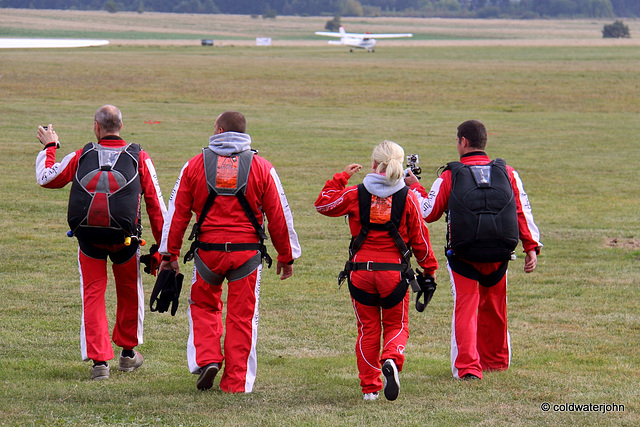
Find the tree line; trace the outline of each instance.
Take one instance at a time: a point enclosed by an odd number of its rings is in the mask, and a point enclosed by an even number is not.
[[[587,18],[640,17],[640,1],[636,0],[0,0],[0,7],[8,8],[57,9],[86,10],[135,11],[142,13],[146,11],[184,13],[214,13],[259,15],[272,18],[278,15],[380,16],[434,17],[499,18],[520,18],[525,19],[548,18]]]

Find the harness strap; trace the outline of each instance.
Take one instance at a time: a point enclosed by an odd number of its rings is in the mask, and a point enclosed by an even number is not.
[[[253,250],[260,251],[261,256],[265,261],[268,268],[271,268],[272,263],[272,259],[268,253],[266,246],[262,243],[236,243],[236,244],[228,242],[223,244],[217,244],[198,241],[197,240],[192,243],[191,249],[194,254],[196,249],[229,252]]]
[[[454,256],[448,256],[447,258],[451,270],[467,278],[478,281],[481,286],[488,287],[492,287],[498,283],[506,273],[508,266],[508,261],[504,261],[497,270],[486,275],[481,274],[474,266]]]
[[[392,292],[385,297],[380,297],[380,295],[376,293],[369,293],[358,288],[353,285],[350,279],[348,281],[349,291],[354,300],[364,305],[371,306],[379,306],[385,309],[388,309],[394,307],[402,301],[406,295],[409,285],[408,281],[403,278]]]
[[[209,285],[218,286],[222,284],[225,278],[226,278],[228,282],[239,280],[251,274],[262,262],[262,254],[259,252],[238,268],[227,271],[223,276],[214,272],[202,261],[198,254],[198,250],[194,252],[194,264],[198,273]]]
[[[200,233],[200,229],[217,195],[216,191],[211,191],[208,195],[207,199],[199,217],[197,222],[193,225],[192,231],[188,239],[193,241],[189,250],[185,255],[183,262],[186,263],[194,259],[194,255],[197,248],[199,242],[197,238]]]
[[[197,244],[197,248],[208,251],[214,251],[233,252],[238,251],[257,250],[261,250],[264,245],[260,243],[232,243],[228,242],[223,244],[209,243],[198,241]]]
[[[257,219],[255,214],[251,208],[248,202],[244,193],[239,191],[236,196],[245,213],[250,221],[261,240],[267,240],[267,237],[262,226],[259,223]]]
[[[348,261],[345,265],[344,271],[398,271],[405,272],[411,269],[408,264],[387,263],[371,262],[356,262]]]

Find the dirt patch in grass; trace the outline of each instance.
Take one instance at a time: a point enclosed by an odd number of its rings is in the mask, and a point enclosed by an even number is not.
[[[622,238],[619,237],[615,238],[606,238],[605,245],[609,247],[613,247],[629,249],[640,249],[640,239],[626,238]]]

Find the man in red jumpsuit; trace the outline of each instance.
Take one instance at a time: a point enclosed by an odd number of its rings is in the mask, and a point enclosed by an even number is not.
[[[82,298],[81,353],[83,361],[93,360],[92,379],[105,379],[109,377],[109,361],[114,355],[109,335],[105,304],[105,293],[107,285],[107,258],[111,258],[117,296],[117,309],[115,325],[113,331],[113,342],[122,349],[119,360],[119,371],[131,372],[143,364],[142,356],[134,348],[143,343],[144,297],[140,269],[140,249],[136,239],[129,245],[125,245],[124,241],[106,244],[101,239],[78,236],[79,249],[78,254]],[[56,152],[60,145],[54,128],[50,124],[48,128],[38,127],[38,138],[46,146],[36,158],[36,175],[38,184],[46,188],[61,188],[73,181],[80,166],[81,160],[89,145],[65,156],[60,163],[56,162]],[[158,243],[161,237],[165,207],[153,163],[148,154],[133,143],[136,148],[137,176],[134,181],[139,180],[140,192],[132,198],[128,209],[137,214],[142,193],[154,238]],[[113,152],[118,152],[131,147],[119,136],[122,126],[122,114],[116,106],[104,105],[95,112],[94,132],[99,144],[93,145],[94,149]],[[90,210],[90,206],[74,206],[70,203],[70,212],[76,209]],[[97,163],[89,167],[101,168]]]
[[[301,253],[291,211],[278,175],[271,164],[251,149],[251,137],[246,133],[246,119],[241,113],[228,111],[217,117],[209,144],[202,153],[190,159],[182,169],[171,196],[160,248],[163,258],[160,268],[179,271],[178,260],[185,232],[194,211],[201,225],[196,240],[195,262],[188,313],[190,330],[187,347],[188,366],[191,372],[200,375],[195,385],[201,390],[212,388],[214,379],[224,360],[225,367],[220,383],[220,389],[225,392],[251,392],[255,383],[257,365],[256,346],[257,339],[261,272],[261,250],[264,233],[264,214],[267,219],[269,235],[277,253],[277,272],[283,280],[293,275],[293,262]],[[222,279],[228,280],[227,313],[224,328],[222,320]],[[209,210],[202,216],[210,191],[218,193]],[[224,333],[224,351],[220,345]]]
[[[510,366],[511,352],[510,337],[507,327],[507,262],[471,262],[448,252],[448,269],[450,276],[454,301],[451,343],[451,363],[453,376],[458,379],[482,379],[484,371],[496,371],[505,370]],[[530,274],[535,268],[541,247],[539,230],[534,221],[530,203],[518,173],[507,165],[506,170],[515,201],[517,218],[517,231],[525,253],[524,271]],[[405,181],[419,197],[423,217],[429,223],[436,221],[450,208],[450,199],[452,188],[452,170],[445,170],[427,193],[412,173]],[[458,126],[457,147],[463,165],[487,165],[491,160],[484,151],[487,139],[486,127],[478,120],[469,120]],[[475,230],[455,230],[451,228],[450,233],[466,234]]]

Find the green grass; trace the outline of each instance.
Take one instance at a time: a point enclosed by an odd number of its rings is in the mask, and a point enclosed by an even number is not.
[[[337,47],[154,47],[112,46],[84,49],[12,50],[0,51],[0,169],[2,173],[0,257],[0,424],[5,425],[506,425],[639,425],[640,310],[638,306],[640,248],[638,115],[640,51],[634,47],[384,47],[373,54],[351,54]],[[68,189],[53,191],[36,186],[33,165],[39,145],[35,138],[37,124],[53,123],[62,140],[61,156],[93,139],[91,123],[95,109],[106,102],[118,105],[124,113],[124,138],[141,144],[153,157],[166,198],[183,164],[206,144],[217,114],[230,108],[244,111],[255,147],[276,166],[290,201],[303,250],[291,279],[280,283],[273,270],[263,274],[257,381],[254,394],[199,393],[186,366],[186,288],[177,316],[146,312],[143,368],[129,375],[113,371],[110,381],[90,382],[89,364],[79,361],[80,300],[75,242],[65,236]],[[438,166],[455,159],[455,128],[469,117],[485,121],[489,131],[488,154],[503,157],[521,173],[545,246],[535,273],[522,273],[523,257],[511,264],[509,286],[509,314],[513,351],[512,367],[507,372],[487,374],[482,382],[459,382],[452,379],[449,363],[449,340],[452,305],[443,253],[444,223],[430,224],[431,239],[441,265],[438,290],[426,313],[412,311],[400,399],[364,404],[358,384],[354,353],[355,321],[346,287],[338,291],[335,279],[347,256],[348,228],[344,220],[321,217],[312,206],[324,182],[350,162],[368,163],[372,147],[386,138],[402,144],[407,153],[419,153],[425,186],[431,184]],[[542,412],[540,404],[624,404],[625,412],[608,413]],[[111,320],[116,309],[112,284],[106,295]],[[148,298],[153,286],[152,276],[143,278]]]

